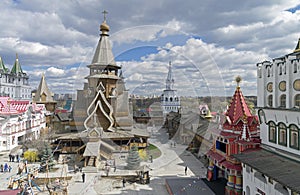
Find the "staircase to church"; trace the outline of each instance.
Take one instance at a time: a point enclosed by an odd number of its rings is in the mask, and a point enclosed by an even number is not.
[[[95,164],[95,157],[93,156],[92,155],[89,159],[89,160],[87,164],[87,166],[94,166]]]

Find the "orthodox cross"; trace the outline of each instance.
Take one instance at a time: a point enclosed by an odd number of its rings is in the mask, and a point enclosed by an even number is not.
[[[105,10],[102,12],[104,16],[104,21],[106,21],[106,14],[107,14],[109,13]]]

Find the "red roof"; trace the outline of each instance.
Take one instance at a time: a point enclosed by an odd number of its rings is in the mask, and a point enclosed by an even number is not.
[[[0,190],[0,194],[3,195],[17,195],[20,191],[20,189],[16,189],[18,190]]]
[[[240,87],[238,86],[232,98],[231,104],[227,110],[226,114],[230,119],[231,124],[236,124],[237,121],[241,119],[245,116],[249,117],[252,116],[251,112],[246,103],[243,95],[241,89],[240,91]]]
[[[213,150],[208,150],[210,151],[207,153],[207,156],[213,159],[214,160],[215,160],[220,163],[221,162],[225,160],[225,157],[219,154],[212,151]]]
[[[13,114],[23,113],[27,111],[29,107],[30,106],[31,106],[33,111],[36,112],[38,112],[44,109],[45,106],[42,104],[37,105],[36,103],[32,103],[28,100],[13,100],[8,97],[0,97],[0,114],[8,115]]]
[[[239,163],[239,165],[231,163],[232,162],[227,161],[223,161],[222,163],[221,161],[221,165],[225,167],[227,169],[236,170],[237,171],[241,171],[242,169],[241,165]]]
[[[241,135],[229,132],[222,131],[220,134],[221,136],[227,138],[232,137],[232,138],[240,136]]]

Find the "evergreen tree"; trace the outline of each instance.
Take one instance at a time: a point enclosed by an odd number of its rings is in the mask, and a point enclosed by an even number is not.
[[[129,151],[129,153],[127,159],[127,166],[126,168],[130,170],[134,170],[138,168],[139,168],[141,160],[138,152],[138,148],[136,146],[132,146]]]
[[[53,157],[52,150],[49,144],[45,142],[44,145],[41,155],[41,166],[44,171],[46,171],[48,167],[48,171],[54,164],[53,159]]]

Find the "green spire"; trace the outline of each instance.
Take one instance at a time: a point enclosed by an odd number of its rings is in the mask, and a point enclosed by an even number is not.
[[[12,74],[16,74],[23,73],[22,69],[19,63],[18,56],[18,54],[16,54],[16,60],[13,67],[11,71]]]
[[[1,57],[0,58],[0,72],[5,73],[7,73],[8,72],[8,68],[6,68],[3,61]]]

